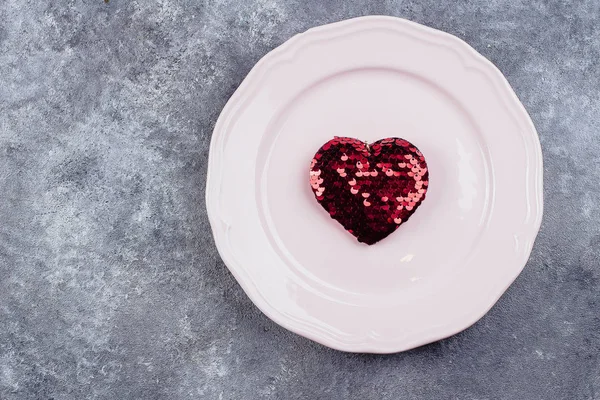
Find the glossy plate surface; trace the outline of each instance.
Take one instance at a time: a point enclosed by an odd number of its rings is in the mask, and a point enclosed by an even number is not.
[[[224,108],[215,128],[211,143],[206,194],[208,213],[219,254],[250,298],[267,316],[286,328],[328,346],[345,351],[385,353],[402,351],[443,338],[467,328],[485,314],[522,270],[528,258],[542,218],[542,157],[538,137],[530,118],[501,73],[471,47],[454,36],[401,19],[389,17],[363,17],[312,29],[291,39],[258,62]],[[324,211],[315,200],[308,183],[309,162],[317,149],[334,136],[351,136],[371,142],[384,137],[403,137],[418,146],[429,161],[430,189],[420,209],[391,236],[372,246],[361,245]]]

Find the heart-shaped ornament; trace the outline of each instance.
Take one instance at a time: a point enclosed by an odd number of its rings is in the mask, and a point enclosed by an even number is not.
[[[401,138],[387,138],[368,144],[357,139],[345,137],[335,137],[319,149],[312,160],[310,168],[310,184],[317,201],[330,215],[361,242],[371,245],[383,239],[393,232],[415,212],[425,198],[429,182],[427,164],[423,155],[416,146]]]

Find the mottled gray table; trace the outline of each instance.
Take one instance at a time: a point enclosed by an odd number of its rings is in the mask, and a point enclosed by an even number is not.
[[[600,399],[600,2],[594,0],[566,2],[532,0],[446,1],[194,0],[64,0],[58,1],[0,0],[0,399],[311,399]],[[545,161],[545,218],[531,257],[523,273],[492,310],[472,328],[449,339],[400,354],[384,356],[347,354],[329,349],[288,332],[271,322],[252,305],[217,255],[206,216],[204,194],[208,146],[215,120],[230,95],[257,60],[286,39],[315,25],[367,14],[397,15],[452,33],[467,41],[502,70],[529,111],[540,135]]]

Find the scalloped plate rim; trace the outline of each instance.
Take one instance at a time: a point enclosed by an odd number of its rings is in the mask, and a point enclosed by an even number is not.
[[[316,27],[294,36],[268,53],[256,63],[226,104],[216,123],[210,145],[205,196],[206,200],[207,213],[218,252],[225,264],[253,303],[267,316],[275,322],[289,330],[324,345],[341,351],[371,353],[394,353],[407,350],[449,337],[466,329],[483,317],[495,304],[521,272],[531,253],[533,242],[540,228],[543,214],[543,171],[541,147],[536,130],[527,112],[510,85],[498,68],[464,41],[454,35],[401,18],[386,16],[363,16]],[[534,147],[528,155],[535,158],[530,166],[534,168],[532,172],[535,176],[532,202],[536,212],[530,225],[532,237],[531,244],[525,247],[520,255],[521,268],[515,273],[489,302],[451,326],[444,326],[417,340],[410,341],[394,338],[390,340],[373,339],[373,334],[369,334],[360,341],[346,341],[321,327],[305,324],[282,312],[266,300],[258,289],[227,249],[228,244],[223,235],[229,227],[226,217],[220,215],[215,194],[222,171],[215,164],[215,159],[219,151],[221,132],[225,132],[241,103],[252,98],[249,91],[263,79],[269,69],[279,62],[291,62],[300,47],[311,45],[321,35],[333,30],[353,27],[358,30],[377,27],[379,22],[403,24],[413,29],[437,37],[441,42],[436,45],[451,48],[458,54],[466,68],[474,68],[483,73],[492,81],[497,95],[509,110],[512,118],[518,119],[520,126],[523,122],[527,124],[525,131],[532,132]],[[477,66],[469,65],[471,60]],[[515,116],[515,109],[521,114]],[[497,84],[503,85],[501,90]]]

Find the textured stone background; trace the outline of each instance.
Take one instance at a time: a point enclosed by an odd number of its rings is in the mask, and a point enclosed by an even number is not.
[[[600,23],[600,1],[523,0],[455,1],[194,0],[64,0],[58,1],[0,0],[0,400],[128,399],[600,399]],[[283,330],[258,312],[218,258],[205,214],[204,191],[208,146],[215,120],[230,95],[259,58],[291,36],[313,26],[365,14],[397,15],[456,34],[494,62],[505,74],[533,118],[541,137],[545,164],[545,219],[531,258],[523,273],[487,316],[462,334],[406,353],[384,356],[347,354],[331,350]]]

